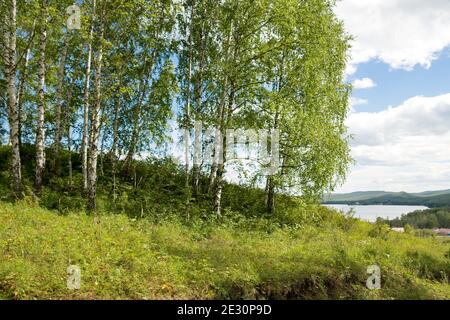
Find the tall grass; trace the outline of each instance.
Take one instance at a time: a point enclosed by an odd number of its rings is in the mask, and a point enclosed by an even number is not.
[[[99,224],[81,211],[64,215],[41,208],[31,203],[22,202],[17,204],[0,203],[0,297],[10,299],[210,299],[218,298],[255,299],[450,299],[450,244],[448,240],[416,238],[412,235],[381,231],[378,226],[345,217],[329,209],[317,206],[284,212],[284,216],[270,219],[243,217],[236,213],[217,221],[196,218],[186,221],[173,219],[156,223],[150,219],[134,219],[122,214],[104,214]],[[379,291],[366,289],[367,267],[375,264],[381,267],[382,287]],[[66,289],[67,267],[74,264],[81,268],[81,288],[77,290]],[[285,224],[289,216],[291,224]]]

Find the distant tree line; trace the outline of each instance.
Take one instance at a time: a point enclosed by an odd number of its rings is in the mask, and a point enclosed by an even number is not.
[[[408,225],[421,229],[448,228],[450,228],[450,208],[435,208],[433,209],[419,210],[407,214],[395,219],[391,220],[384,220],[392,227],[404,227]]]
[[[398,205],[421,206],[425,206],[431,208],[440,208],[450,206],[450,192],[448,193],[436,195],[418,195],[410,194],[402,192],[403,193],[393,193],[380,196],[377,196],[366,199],[358,200],[346,200],[338,199],[336,200],[327,198],[323,203],[326,204],[337,204],[360,205]]]

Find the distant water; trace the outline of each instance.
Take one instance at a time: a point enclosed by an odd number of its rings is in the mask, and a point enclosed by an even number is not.
[[[352,208],[354,211],[354,217],[359,218],[362,220],[373,222],[379,217],[385,219],[393,219],[399,217],[403,214],[406,214],[418,210],[423,210],[428,208],[424,206],[414,206],[392,205],[356,205],[334,204],[328,204],[324,206],[332,207],[345,213],[349,212]]]

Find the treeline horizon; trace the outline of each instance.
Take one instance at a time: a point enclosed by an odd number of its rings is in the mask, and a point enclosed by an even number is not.
[[[450,228],[450,208],[437,208],[421,210],[417,210],[401,216],[401,217],[389,220],[382,219],[383,222],[388,223],[392,227],[405,227],[407,224],[415,228],[424,229]]]
[[[143,154],[164,153],[171,141],[168,131],[172,120],[176,120],[177,128],[189,131],[191,142],[196,143],[202,134],[194,124],[198,122],[217,128],[215,139],[221,141],[222,148],[213,148],[215,153],[221,153],[224,161],[207,165],[196,159],[197,153],[189,154],[185,163],[187,204],[201,196],[208,198],[216,214],[222,214],[224,179],[230,160],[226,158],[227,129],[279,130],[280,169],[272,175],[264,175],[264,166],[258,165],[247,180],[265,184],[265,206],[268,213],[275,211],[275,193],[285,191],[294,192],[317,202],[325,191],[331,191],[344,180],[351,160],[349,153],[349,138],[344,122],[349,108],[348,99],[351,87],[343,82],[350,38],[333,12],[335,2],[331,0],[205,0],[195,1],[97,0],[72,2],[68,0],[0,0],[1,25],[0,88],[0,134],[6,137],[11,147],[10,183],[15,199],[21,199],[29,190],[24,187],[21,153],[22,143],[35,145],[33,195],[40,198],[46,169],[58,170],[57,160],[63,151],[80,153],[82,175],[81,188],[88,212],[96,212],[99,155],[107,155],[111,161],[111,174],[114,181],[118,170],[133,175],[133,162]],[[211,142],[201,141],[203,153]]]

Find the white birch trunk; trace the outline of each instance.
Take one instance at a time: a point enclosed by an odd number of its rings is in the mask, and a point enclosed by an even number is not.
[[[14,192],[17,199],[22,197],[21,159],[20,154],[19,133],[20,121],[17,108],[16,97],[16,17],[17,11],[16,0],[11,0],[9,11],[6,15],[7,27],[4,33],[4,40],[5,50],[4,54],[5,68],[5,72],[7,83],[8,107],[8,116],[10,131],[10,139],[12,147],[12,183]]]
[[[90,138],[90,146],[89,150],[87,180],[88,184],[88,195],[87,210],[90,212],[96,212],[96,192],[97,172],[98,142],[100,133],[101,115],[101,100],[102,98],[101,87],[102,67],[103,51],[102,43],[100,46],[96,62],[95,81],[95,104],[92,112]],[[100,38],[101,42],[103,38],[103,25],[102,28]]]
[[[36,132],[36,157],[35,188],[38,195],[41,193],[43,175],[45,167],[45,148],[44,144],[45,140],[45,92],[46,54],[46,45],[47,37],[46,24],[47,22],[45,17],[41,27],[39,47],[39,68],[38,75],[39,79],[38,92],[38,111],[37,109],[38,118]],[[43,1],[43,6],[45,6],[45,1]]]
[[[86,69],[84,91],[84,107],[83,124],[83,128],[81,148],[82,165],[83,183],[83,187],[86,192],[88,188],[88,148],[89,124],[89,115],[90,103],[89,105],[90,89],[91,63],[92,61],[92,47],[94,28],[94,24],[96,12],[96,0],[92,0],[92,6],[93,10],[90,29],[88,44],[88,56],[86,65]]]

